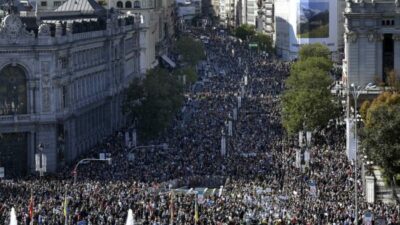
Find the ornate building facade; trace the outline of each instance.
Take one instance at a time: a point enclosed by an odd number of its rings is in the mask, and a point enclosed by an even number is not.
[[[22,176],[35,170],[35,153],[40,152],[47,156],[47,172],[56,171],[58,167],[73,160],[80,154],[92,147],[103,138],[124,125],[125,119],[121,111],[121,104],[123,100],[123,91],[133,78],[140,75],[139,19],[133,16],[124,16],[108,13],[97,6],[92,8],[92,13],[68,12],[68,6],[65,12],[60,11],[36,18],[21,17],[17,14],[10,14],[3,18],[0,27],[0,167],[5,167],[5,174],[9,177]]]
[[[346,0],[345,19],[345,58],[343,61],[343,77],[345,82],[349,83],[353,83],[360,86],[365,86],[369,83],[377,83],[386,82],[389,74],[391,71],[400,72],[400,2],[397,0],[371,0],[357,1]]]

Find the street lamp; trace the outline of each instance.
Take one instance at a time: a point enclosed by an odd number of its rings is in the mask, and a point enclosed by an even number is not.
[[[78,167],[81,163],[82,164],[86,162],[95,161],[101,161],[105,162],[104,161],[108,162],[109,165],[111,165],[111,160],[113,159],[109,158],[102,159],[92,158],[87,158],[80,160],[75,166],[73,170],[74,182],[74,184],[76,184],[78,172]]]
[[[358,208],[357,177],[357,154],[358,149],[357,128],[357,117],[358,113],[357,112],[357,108],[358,98],[362,92],[362,91],[370,89],[375,87],[376,86],[371,83],[369,83],[363,88],[352,83],[348,89],[348,92],[353,96],[354,102],[354,137],[355,141],[354,164],[354,181],[355,201],[355,225],[358,225]],[[348,121],[349,119],[349,111],[347,115],[348,117]]]

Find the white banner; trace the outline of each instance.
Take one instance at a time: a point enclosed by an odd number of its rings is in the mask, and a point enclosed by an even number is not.
[[[35,155],[35,171],[40,171],[41,168],[40,163],[40,155],[41,154],[37,153]]]
[[[236,112],[238,112],[236,107],[235,109],[234,107],[233,112],[233,119],[236,121],[238,118],[238,113]]]
[[[300,130],[298,136],[299,134],[299,146],[302,146],[303,144],[303,132],[301,131]]]
[[[42,154],[42,169],[41,167],[42,171],[43,172],[47,172],[47,158],[46,154]]]
[[[300,168],[301,166],[301,150],[300,149],[296,149],[296,168]]]
[[[310,160],[310,154],[308,150],[307,149],[304,153],[304,160],[307,165],[308,165],[308,164]]]
[[[222,136],[221,141],[221,156],[225,156],[226,154],[226,140],[225,136]]]
[[[308,131],[307,130],[306,135],[307,144],[310,146],[311,142],[311,133],[312,132]]]
[[[242,103],[242,97],[240,96],[236,97],[238,98],[238,108],[240,108]]]

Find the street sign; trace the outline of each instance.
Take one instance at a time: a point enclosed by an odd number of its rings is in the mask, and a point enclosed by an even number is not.
[[[258,46],[258,44],[256,43],[250,43],[249,46],[249,48],[257,48]]]
[[[4,178],[5,176],[5,171],[4,167],[0,167],[0,178]]]

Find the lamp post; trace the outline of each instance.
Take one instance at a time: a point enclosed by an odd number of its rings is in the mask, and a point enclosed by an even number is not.
[[[85,162],[96,161],[107,161],[110,165],[111,163],[111,158],[102,159],[92,158],[87,158],[80,160],[75,166],[73,171],[74,179],[74,184],[76,184],[78,172],[77,169],[78,171],[78,166],[83,163]]]
[[[355,142],[354,163],[354,181],[355,201],[355,225],[358,225],[358,197],[357,178],[357,153],[358,149],[357,128],[357,114],[358,116],[357,108],[358,98],[362,92],[362,91],[367,90],[374,87],[375,86],[371,83],[368,84],[363,88],[352,83],[348,89],[348,95],[349,97],[350,92],[353,97],[354,101],[354,136]],[[347,114],[348,118],[346,119],[349,119],[349,110]],[[349,103],[348,101],[348,105],[349,107]]]
[[[38,170],[39,170],[40,177],[43,177],[44,173],[43,162],[43,154],[44,146],[41,142],[38,146],[39,158],[39,163],[38,161],[39,166]]]

